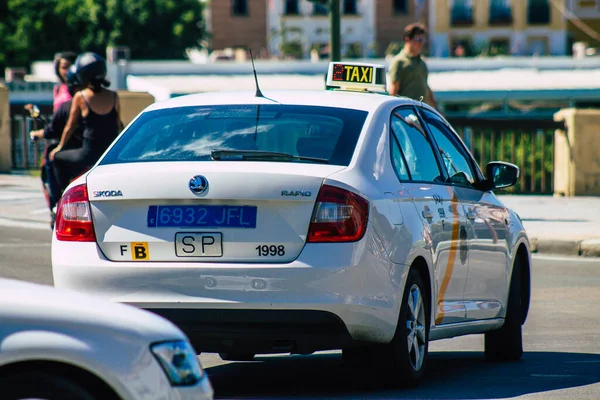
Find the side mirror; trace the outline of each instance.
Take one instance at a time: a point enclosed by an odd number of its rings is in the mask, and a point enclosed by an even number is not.
[[[510,163],[497,161],[493,161],[486,165],[486,175],[487,185],[489,189],[497,189],[506,188],[515,185],[519,177],[519,168],[515,165]]]

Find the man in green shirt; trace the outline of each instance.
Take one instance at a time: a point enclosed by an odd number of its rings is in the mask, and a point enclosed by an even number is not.
[[[404,31],[404,46],[401,52],[392,59],[389,72],[390,82],[390,88],[389,92],[391,95],[404,96],[418,101],[422,97],[431,107],[438,108],[433,95],[428,83],[428,69],[426,64],[421,57],[421,53],[426,40],[426,28],[421,24],[415,23],[407,26]]]

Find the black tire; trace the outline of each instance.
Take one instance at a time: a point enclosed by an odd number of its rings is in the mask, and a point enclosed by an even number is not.
[[[220,358],[225,361],[251,361],[255,358],[255,354],[251,353],[219,353]]]
[[[501,329],[485,333],[485,356],[488,361],[516,361],[520,360],[523,354],[522,333],[522,325],[524,321],[524,311],[528,305],[522,303],[528,300],[523,297],[521,276],[521,264],[518,256],[513,267],[507,304],[507,310],[504,324]]]
[[[386,386],[397,387],[416,387],[425,374],[428,362],[428,354],[430,319],[430,306],[429,289],[425,285],[419,273],[415,269],[411,269],[408,276],[402,299],[402,303],[395,335],[391,342],[380,350],[380,357],[385,361],[380,365],[384,368],[381,375]],[[413,299],[417,292],[421,299],[420,307],[417,312],[419,317],[417,326],[421,329],[413,329],[413,316],[408,298]],[[420,362],[416,358],[415,345],[409,347],[407,340],[412,330],[414,341],[421,355]]]
[[[4,400],[17,400],[35,398],[35,399],[56,400],[100,400],[79,384],[67,378],[42,371],[30,371],[0,379],[0,397]]]

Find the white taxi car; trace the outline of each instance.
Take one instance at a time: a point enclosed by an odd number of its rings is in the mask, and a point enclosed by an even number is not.
[[[4,400],[37,399],[122,400],[213,400],[213,391],[210,381],[198,362],[195,351],[181,330],[163,318],[136,308],[46,286],[0,278],[0,398]]]
[[[385,93],[385,68],[377,65],[334,63],[330,64],[326,91],[287,91],[195,94],[176,98],[149,106],[126,128],[91,171],[71,184],[60,203],[52,245],[54,285],[91,293],[153,311],[181,326],[199,352],[219,352],[224,360],[250,359],[257,353],[306,353],[339,348],[350,361],[374,355],[391,382],[414,384],[422,377],[426,367],[429,341],[469,334],[485,334],[485,354],[491,359],[519,359],[522,354],[521,327],[528,313],[530,290],[530,246],[520,218],[497,199],[492,190],[515,184],[519,168],[501,161],[487,164],[484,175],[459,137],[441,115],[423,103]]]

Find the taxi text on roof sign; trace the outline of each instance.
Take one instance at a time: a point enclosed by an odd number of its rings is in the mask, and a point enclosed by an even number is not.
[[[386,70],[384,65],[376,64],[345,62],[330,62],[327,77],[327,87],[349,89],[383,92],[387,91],[386,84]]]

